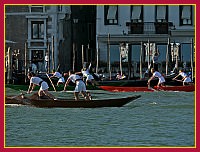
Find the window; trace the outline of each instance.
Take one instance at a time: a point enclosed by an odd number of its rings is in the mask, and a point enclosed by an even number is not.
[[[104,8],[104,21],[105,25],[117,25],[118,23],[118,6],[107,6],[107,4]]]
[[[45,11],[44,6],[40,5],[33,5],[29,6],[29,12],[38,12],[36,13],[40,12],[40,13]]]
[[[62,12],[63,10],[63,9],[62,5],[58,5],[58,12]]]
[[[180,25],[192,25],[192,6],[184,5],[179,7],[180,13]]]
[[[32,50],[32,56],[31,54],[32,60],[34,63],[39,62],[43,62],[44,60],[44,56],[43,52],[45,51],[42,50]]]
[[[134,22],[142,22],[143,20],[143,7],[139,5],[135,5],[137,6],[131,6],[131,21]]]
[[[157,5],[155,8],[155,26],[156,34],[168,34],[169,32],[168,17],[168,6],[164,5]]]
[[[44,39],[44,21],[32,21],[31,24],[31,28],[32,32],[31,33],[32,39]]]
[[[156,22],[167,22],[168,20],[168,6],[164,5],[159,5],[157,6],[156,7]]]

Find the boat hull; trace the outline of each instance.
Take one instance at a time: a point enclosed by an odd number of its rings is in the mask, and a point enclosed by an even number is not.
[[[178,91],[191,92],[195,91],[195,85],[189,85],[185,86],[163,86],[159,87],[159,88],[155,86],[154,89],[158,90],[169,91]]]
[[[84,100],[76,101],[74,99],[72,100],[68,100],[60,99],[56,100],[46,99],[39,99],[41,100],[36,99],[26,98],[19,100],[6,100],[5,103],[8,104],[16,104],[29,105],[42,108],[92,108],[109,107],[121,107],[126,104],[141,97],[140,95],[137,95],[135,96],[126,97],[122,98],[110,99],[92,100],[88,101]]]
[[[148,78],[144,78],[146,79],[129,80],[110,80],[98,81],[99,86],[114,86],[123,87],[121,86],[126,87],[146,87],[148,82]],[[165,76],[165,82],[166,80],[165,84],[167,85],[171,85],[178,86],[182,85],[182,82],[180,82],[172,80],[176,75],[171,75],[169,76]],[[158,84],[158,78],[154,78],[156,79],[151,80],[151,85],[154,86]]]
[[[92,108],[109,107],[121,107],[126,104],[140,97],[141,96],[134,96],[130,97],[117,99],[113,99],[95,100],[87,101],[83,100],[81,101],[67,100],[69,101],[63,100],[55,100],[57,101],[50,100],[46,100],[42,101],[38,100],[31,100],[31,105],[33,105],[37,107],[46,107],[50,108],[54,107],[71,108]]]
[[[107,91],[116,92],[152,92],[155,90],[151,89],[147,88],[149,87],[132,87],[118,86],[100,86],[100,88]]]
[[[180,91],[191,92],[195,91],[195,86],[193,85],[190,85],[186,86],[167,86],[159,87],[159,88],[155,86],[154,88],[142,87],[128,87],[112,86],[100,86],[100,88],[107,91],[116,92],[146,92],[161,91],[161,90],[164,91]]]

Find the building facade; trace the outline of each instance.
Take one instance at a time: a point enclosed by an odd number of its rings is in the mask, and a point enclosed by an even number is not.
[[[159,51],[159,70],[164,73],[168,73],[176,63],[180,64],[184,63],[190,66],[191,59],[194,59],[195,23],[195,6],[191,5],[107,5],[103,6],[97,6],[97,15],[96,34],[99,65],[98,64],[99,69],[104,64],[104,70],[116,73],[120,68],[120,62],[122,58],[120,58],[120,52],[123,53],[123,49],[127,50],[127,60],[122,61],[122,68],[129,77],[134,76],[134,74],[140,74],[146,70],[151,64],[151,58],[154,52]],[[168,69],[164,68],[168,64]]]
[[[194,61],[195,27],[195,16],[196,14],[194,5],[71,5],[5,5],[5,55],[8,56],[10,54],[12,63],[8,64],[6,56],[6,72],[11,71],[23,72],[26,74],[27,70],[36,67],[38,72],[51,72],[54,70],[59,70],[63,72],[70,70],[79,71],[85,62],[91,62],[97,73],[101,70],[107,73],[115,73],[119,71],[124,72],[129,78],[140,75],[150,66],[153,54],[157,51],[159,52],[159,71],[166,73],[172,70],[174,66],[183,67],[181,66],[191,67],[190,62]],[[10,53],[8,51],[10,47]]]
[[[64,5],[5,5],[5,40],[6,72],[10,71],[9,78],[7,79],[12,79],[12,75],[13,71],[25,73],[30,70],[42,73],[43,72],[51,72],[54,70],[58,70],[62,72],[68,71],[69,69],[78,70],[82,67],[82,62],[90,62],[97,58],[93,56],[95,56],[96,50],[95,44],[96,42],[95,36],[96,14],[96,6]],[[9,55],[12,60],[7,60]]]

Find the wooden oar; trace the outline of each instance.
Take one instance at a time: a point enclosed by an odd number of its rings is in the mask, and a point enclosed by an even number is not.
[[[181,80],[175,79],[171,79],[179,82],[184,82]]]
[[[46,74],[51,83],[53,87],[55,92],[56,92],[56,89],[52,81],[48,75],[46,72]]]
[[[7,96],[9,97],[5,96],[10,99],[14,99],[24,94],[19,93],[21,94],[13,96]]]
[[[60,63],[57,67],[56,72],[57,72],[60,66]]]

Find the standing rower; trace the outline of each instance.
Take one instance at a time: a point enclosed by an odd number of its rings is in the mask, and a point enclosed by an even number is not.
[[[91,96],[90,98],[89,94],[86,93],[86,86],[82,79],[82,77],[76,74],[72,71],[69,71],[69,76],[66,82],[64,87],[64,91],[66,91],[66,88],[70,82],[71,81],[76,84],[75,91],[74,89],[74,94],[75,100],[79,100],[79,93],[83,94],[82,95],[85,99],[86,100],[90,100]]]
[[[30,82],[29,87],[27,92],[28,94],[32,92],[36,85],[39,86],[40,86],[40,88],[38,92],[38,95],[40,99],[43,95],[43,94],[55,100],[57,100],[53,95],[48,92],[48,90],[49,86],[48,86],[47,82],[43,81],[40,77],[35,76],[35,74],[31,72],[29,73],[28,74],[28,79],[30,79]]]
[[[165,79],[162,75],[162,74],[157,71],[156,72],[154,68],[152,68],[151,71],[152,75],[153,74],[148,81],[149,82],[147,83],[149,87],[150,85],[150,81],[155,78],[157,77],[159,80],[157,86],[157,87],[162,86],[163,86],[165,82]]]
[[[171,80],[176,80],[176,77],[177,79],[180,75],[182,78],[182,80],[179,80],[183,82],[183,86],[190,84],[192,81],[190,77],[188,77],[188,76],[184,71],[182,68],[180,71],[179,69],[179,74]]]

